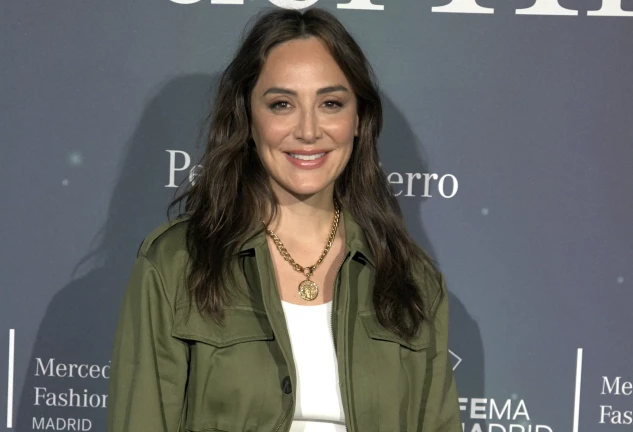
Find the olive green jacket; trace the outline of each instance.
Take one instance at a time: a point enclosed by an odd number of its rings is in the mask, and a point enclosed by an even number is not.
[[[159,227],[145,239],[139,250],[120,313],[115,340],[109,389],[107,432],[168,432],[187,431],[264,432],[289,431],[294,414],[296,373],[289,336],[276,283],[272,262],[264,231],[257,234],[244,245],[235,260],[243,293],[225,312],[225,326],[220,326],[200,315],[194,306],[187,320],[189,301],[183,280],[184,270],[188,255],[185,242],[186,220],[181,219]],[[415,275],[422,295],[429,309],[428,318],[412,340],[406,341],[379,325],[372,302],[372,290],[375,270],[373,258],[362,230],[347,211],[343,210],[346,238],[345,259],[338,272],[334,289],[332,331],[337,356],[341,395],[348,431],[360,432],[462,432],[456,387],[448,354],[448,298],[442,276],[428,268],[420,268]],[[319,373],[317,364],[313,373]]]

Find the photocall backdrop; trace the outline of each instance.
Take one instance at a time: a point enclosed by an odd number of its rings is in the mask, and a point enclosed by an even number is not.
[[[385,128],[380,141],[382,164],[404,211],[409,232],[439,262],[450,291],[450,346],[466,432],[621,432],[633,430],[633,272],[633,194],[631,172],[633,157],[633,1],[629,0],[351,0],[138,0],[130,2],[36,0],[1,3],[1,142],[0,177],[2,184],[0,300],[0,411],[7,430],[105,430],[109,362],[118,311],[139,243],[165,218],[165,208],[180,182],[197,170],[199,134],[218,75],[234,53],[242,27],[262,8],[321,6],[335,13],[358,40],[377,72],[385,109]]]

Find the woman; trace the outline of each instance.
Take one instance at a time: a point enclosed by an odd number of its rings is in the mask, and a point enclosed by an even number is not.
[[[461,432],[456,390],[447,350],[447,296],[442,276],[406,232],[400,210],[378,161],[376,145],[382,122],[381,102],[367,60],[354,40],[332,15],[316,8],[303,13],[281,9],[266,13],[254,24],[219,82],[201,175],[172,206],[186,202],[185,213],[151,233],[140,247],[119,319],[109,389],[108,431],[260,431]]]

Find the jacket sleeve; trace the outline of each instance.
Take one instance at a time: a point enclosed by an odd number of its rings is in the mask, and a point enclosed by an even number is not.
[[[144,255],[137,256],[127,288],[119,315],[112,358],[108,393],[107,432],[133,432],[137,431],[176,432],[180,430],[180,422],[184,408],[188,363],[188,349],[185,343],[171,336],[174,310],[166,293],[164,283],[158,270]]]
[[[431,362],[430,368],[432,373],[424,428],[424,432],[462,432],[460,413],[456,384],[453,373],[452,365],[448,348],[448,294],[443,275],[440,275],[440,290],[431,307],[435,342],[434,346],[435,356]]]

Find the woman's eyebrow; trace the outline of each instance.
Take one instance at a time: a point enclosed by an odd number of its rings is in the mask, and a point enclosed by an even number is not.
[[[278,87],[271,87],[264,92],[263,96],[266,96],[268,94],[285,94],[295,96],[298,94],[294,91],[289,89]],[[342,85],[333,85],[335,86],[330,86],[318,89],[316,93],[319,95],[338,91],[349,92],[348,88]]]

